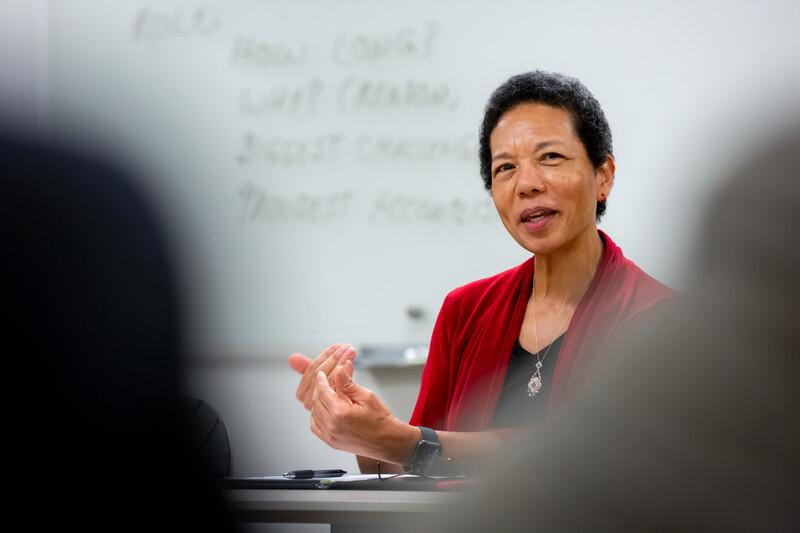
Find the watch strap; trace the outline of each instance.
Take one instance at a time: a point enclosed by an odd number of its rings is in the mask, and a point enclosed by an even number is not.
[[[433,429],[421,426],[418,426],[421,431],[421,439],[429,442],[433,442],[441,445],[437,432]]]
[[[437,462],[441,455],[442,447],[441,443],[435,430],[426,427],[418,426],[421,431],[421,437],[417,444],[409,466],[405,468],[407,472],[418,475],[425,475]]]

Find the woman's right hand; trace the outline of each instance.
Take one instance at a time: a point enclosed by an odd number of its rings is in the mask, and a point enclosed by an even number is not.
[[[304,354],[298,353],[292,353],[288,359],[289,366],[302,375],[301,379],[296,391],[296,397],[304,406],[307,410],[311,410],[313,394],[317,377],[317,372],[322,371],[328,377],[337,366],[343,365],[347,360],[352,361],[356,355],[354,348],[348,344],[335,343],[329,346],[313,360]],[[352,365],[348,365],[344,368],[349,368],[352,377]]]

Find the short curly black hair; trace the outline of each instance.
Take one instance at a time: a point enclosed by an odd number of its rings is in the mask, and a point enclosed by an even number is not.
[[[493,92],[486,105],[479,135],[480,172],[486,189],[491,191],[491,159],[490,136],[503,114],[520,103],[541,103],[564,109],[570,113],[576,134],[583,144],[595,169],[605,163],[608,155],[613,155],[611,131],[603,111],[598,101],[586,87],[577,79],[561,74],[537,70],[515,75],[510,78]],[[596,214],[598,221],[606,209],[606,200],[597,202]]]

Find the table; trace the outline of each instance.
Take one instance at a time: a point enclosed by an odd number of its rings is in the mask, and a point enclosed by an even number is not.
[[[326,490],[252,489],[226,491],[229,503],[237,521],[245,523],[271,522],[288,523],[330,523],[332,533],[351,533],[371,531],[388,531],[391,524],[405,524],[442,510],[442,505],[453,501],[460,496],[456,493],[433,491],[355,490],[330,489]]]

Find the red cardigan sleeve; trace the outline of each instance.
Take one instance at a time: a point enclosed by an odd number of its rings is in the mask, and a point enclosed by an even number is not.
[[[452,351],[453,345],[452,333],[457,330],[455,323],[459,315],[458,310],[459,306],[455,290],[448,294],[444,301],[436,321],[432,335],[425,367],[422,374],[420,390],[415,408],[409,422],[412,425],[429,427],[435,429],[444,429],[453,388],[455,384],[452,379],[453,368],[457,368],[457,362]]]

